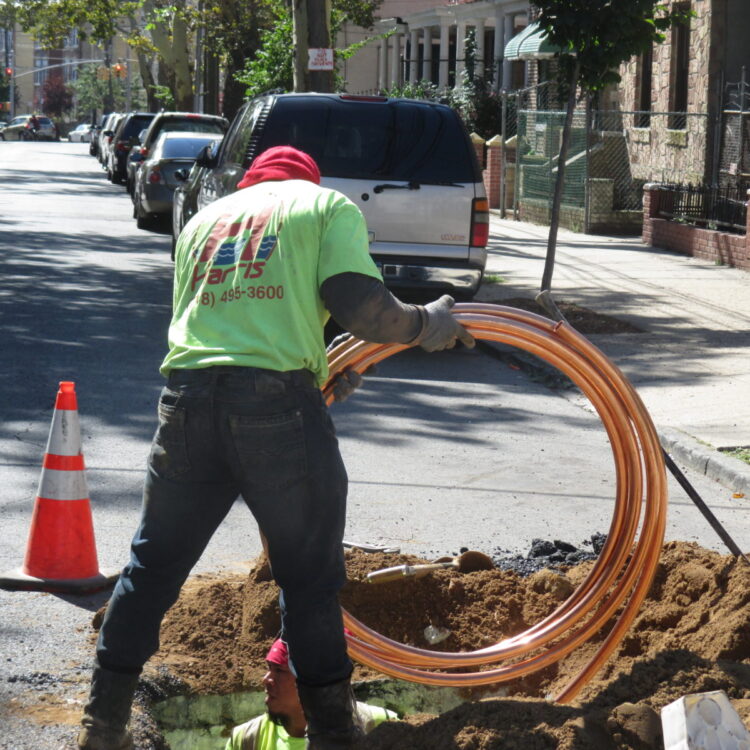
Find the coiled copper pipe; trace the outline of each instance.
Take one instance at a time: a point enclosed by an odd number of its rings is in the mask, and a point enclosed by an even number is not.
[[[534,354],[567,375],[589,399],[599,415],[610,440],[617,474],[615,506],[606,543],[588,576],[554,612],[524,632],[504,639],[492,646],[469,652],[453,653],[437,652],[397,643],[372,630],[345,611],[344,620],[351,633],[347,642],[352,658],[393,677],[431,685],[466,687],[510,682],[559,661],[616,619],[593,658],[552,700],[564,703],[572,700],[611,655],[631,625],[652,582],[664,536],[667,500],[666,474],[659,439],[645,407],[627,379],[607,357],[565,322],[554,322],[533,313],[498,305],[470,303],[455,305],[454,316],[477,339],[503,343]],[[332,377],[349,367],[359,372],[409,347],[399,344],[369,344],[353,338],[340,344],[328,354],[330,375],[323,392],[329,405],[332,400]],[[483,671],[457,671],[461,668],[483,666]]]

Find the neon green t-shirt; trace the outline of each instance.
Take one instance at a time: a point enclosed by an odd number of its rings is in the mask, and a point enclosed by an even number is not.
[[[269,717],[267,713],[234,728],[226,746],[225,750],[306,750],[306,738],[291,737],[282,726],[275,724]],[[384,721],[397,720],[399,716],[394,712],[378,706],[357,702],[357,712],[360,720],[363,724],[366,734]]]
[[[322,330],[329,317],[319,293],[320,285],[328,278],[339,273],[354,272],[382,279],[369,253],[366,224],[359,208],[341,193],[301,180],[262,183],[239,191],[214,202],[194,216],[181,233],[176,249],[172,321],[169,330],[169,351],[159,370],[165,375],[174,368],[198,369],[219,365],[251,366],[280,371],[309,369],[322,386],[328,373]]]

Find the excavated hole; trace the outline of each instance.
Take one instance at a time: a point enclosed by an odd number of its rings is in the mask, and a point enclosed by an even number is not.
[[[431,750],[449,745],[457,750],[481,747],[528,750],[534,737],[543,736],[546,744],[534,746],[570,750],[592,747],[602,750],[660,748],[658,713],[663,706],[690,693],[724,689],[746,725],[750,723],[750,566],[733,558],[684,541],[664,544],[653,586],[620,648],[585,687],[575,705],[555,705],[544,700],[577,674],[601,642],[599,635],[553,668],[506,685],[493,697],[464,693],[392,680],[359,664],[354,666],[358,697],[396,710],[405,720],[381,725],[366,738],[360,750]],[[153,658],[143,697],[136,728],[137,750],[224,749],[229,729],[264,710],[261,686],[266,650],[278,631],[277,590],[260,560],[249,574],[195,576],[185,587],[179,601],[166,616],[162,631],[162,650]],[[416,559],[405,555],[367,555],[355,551],[347,555],[349,582],[342,593],[343,606],[361,621],[398,642],[426,647],[426,627],[449,630],[448,637],[430,648],[455,652],[484,647],[541,620],[584,578],[592,562],[528,571],[519,559],[513,569],[473,572],[441,571],[421,579],[375,586],[361,582],[367,572]],[[540,541],[535,550],[558,555],[548,543]]]

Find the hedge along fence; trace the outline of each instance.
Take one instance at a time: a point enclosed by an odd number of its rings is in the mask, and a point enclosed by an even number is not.
[[[685,190],[681,187],[649,183],[644,186],[643,228],[642,237],[645,244],[678,252],[694,257],[750,271],[750,224],[748,220],[750,213],[745,209],[745,233],[726,231],[720,228],[709,228],[711,220],[705,218],[694,222],[694,217],[682,216],[675,212],[675,206],[679,204],[679,194]],[[746,196],[750,198],[750,190]]]

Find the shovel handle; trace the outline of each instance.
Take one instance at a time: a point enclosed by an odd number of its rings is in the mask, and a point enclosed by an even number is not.
[[[383,583],[401,579],[405,577],[414,577],[419,578],[433,571],[446,568],[455,567],[454,563],[450,562],[439,563],[412,565],[407,564],[383,569],[371,572],[367,574],[366,579],[368,583]]]

